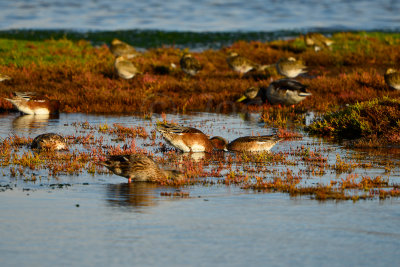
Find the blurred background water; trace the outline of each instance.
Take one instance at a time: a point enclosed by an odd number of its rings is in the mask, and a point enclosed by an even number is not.
[[[112,0],[92,0],[88,1],[74,0],[39,0],[35,1],[27,0],[6,1],[2,0],[0,4],[0,30],[21,29],[45,29],[100,30],[153,29],[171,31],[193,31],[197,32],[212,31],[269,31],[301,29],[350,30],[368,30],[379,29],[392,30],[398,28],[400,20],[400,1],[390,0],[356,0],[352,1],[336,0],[250,0],[246,1],[232,0],[170,0],[160,1],[156,0],[142,1]]]

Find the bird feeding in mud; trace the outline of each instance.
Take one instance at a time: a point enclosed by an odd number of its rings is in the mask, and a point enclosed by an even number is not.
[[[201,131],[195,128],[176,125],[168,123],[162,123],[157,125],[157,129],[169,143],[178,149],[184,152],[212,152],[215,148],[214,142],[215,138],[210,138]]]
[[[179,181],[184,179],[184,174],[177,170],[166,170],[159,168],[155,161],[145,155],[139,154],[129,154],[125,155],[118,155],[110,156],[104,161],[98,163],[104,166],[110,170],[115,174],[124,177],[128,179],[128,183],[135,182],[160,182],[170,180]]]
[[[236,139],[229,143],[226,139],[219,137],[213,137],[219,139],[214,141],[216,148],[227,151],[246,152],[259,152],[268,151],[272,149],[276,144],[283,139],[275,135],[266,135],[262,136],[248,136],[240,137]]]

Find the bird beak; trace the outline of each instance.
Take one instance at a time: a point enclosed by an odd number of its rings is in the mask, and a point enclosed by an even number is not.
[[[245,100],[246,99],[248,98],[246,96],[242,96],[242,97],[235,101],[237,102],[241,102]]]

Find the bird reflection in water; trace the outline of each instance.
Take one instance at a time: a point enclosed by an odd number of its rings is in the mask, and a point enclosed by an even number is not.
[[[107,201],[110,206],[134,208],[139,210],[144,207],[156,206],[157,200],[160,191],[164,188],[158,184],[155,183],[137,182],[130,183],[112,184],[107,185]]]
[[[56,114],[51,114],[53,115],[46,114],[42,114],[44,115],[25,115],[19,116],[14,119],[12,123],[12,126],[14,130],[29,130],[29,133],[30,132],[35,129],[42,128],[48,126],[50,118],[51,119],[58,119],[60,115]]]
[[[187,153],[183,153],[179,155],[178,159],[177,159],[179,163],[185,162],[189,160],[195,162],[199,162],[207,159],[210,158],[210,154],[208,153],[200,152],[194,153],[191,152]]]

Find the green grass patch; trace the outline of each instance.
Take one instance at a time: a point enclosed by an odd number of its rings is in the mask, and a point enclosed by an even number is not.
[[[305,129],[312,134],[331,136],[337,139],[360,139],[364,143],[367,141],[374,141],[380,139],[380,143],[400,144],[400,100],[385,97],[380,99],[375,99],[351,105],[340,111],[333,112],[329,112],[320,119],[313,122],[313,123]]]

